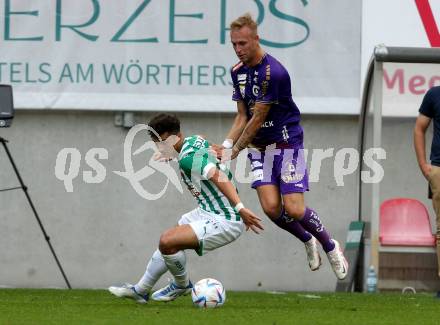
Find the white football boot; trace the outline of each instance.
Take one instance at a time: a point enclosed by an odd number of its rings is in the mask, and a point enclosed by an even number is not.
[[[129,284],[123,284],[125,285],[119,287],[117,286],[112,286],[108,288],[108,291],[114,295],[121,298],[129,298],[134,300],[139,303],[144,304],[148,302],[149,296],[148,294],[144,294],[138,293],[135,289],[133,285]]]
[[[309,266],[312,271],[318,270],[321,264],[321,258],[319,252],[316,238],[312,236],[312,238],[308,241],[304,243],[306,251],[308,263],[309,263]]]
[[[168,285],[167,286],[156,291],[151,296],[153,300],[158,301],[170,301],[174,300],[178,297],[184,295],[186,295],[190,293],[193,287],[193,286],[190,280],[188,285],[189,286],[187,286],[183,288],[178,286],[173,282],[172,282]]]
[[[327,253],[327,255],[333,270],[336,276],[339,280],[342,280],[347,276],[348,272],[348,263],[344,256],[339,244],[336,240],[332,239],[335,245],[335,248],[331,251]]]

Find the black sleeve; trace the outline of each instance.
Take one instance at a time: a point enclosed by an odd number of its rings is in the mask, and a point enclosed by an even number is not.
[[[433,118],[435,114],[434,110],[433,99],[433,91],[431,88],[425,95],[423,99],[422,103],[418,112],[430,118]]]

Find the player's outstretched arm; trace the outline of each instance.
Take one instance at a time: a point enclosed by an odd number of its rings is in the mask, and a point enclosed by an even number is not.
[[[247,118],[245,102],[241,101],[237,101],[237,113],[234,119],[233,125],[225,138],[225,140],[222,145],[216,144],[212,144],[211,148],[214,152],[218,159],[222,159],[223,149],[232,149],[233,145],[238,139],[241,135],[247,123]]]
[[[232,182],[228,180],[227,176],[222,173],[219,169],[215,168],[211,168],[208,174],[209,180],[213,182],[218,188],[226,197],[228,199],[232,206],[236,207],[246,226],[246,230],[250,229],[257,234],[261,232],[259,231],[264,229],[261,223],[261,219],[257,216],[249,209],[244,207],[244,205],[242,204],[236,189],[232,183]]]
[[[233,124],[225,139],[229,139],[232,140],[232,144],[231,144],[230,148],[232,148],[232,145],[238,140],[242,133],[248,121],[247,116],[245,103],[242,101],[238,101],[237,104],[237,113],[234,120]]]
[[[237,141],[234,145],[232,149],[231,160],[237,157],[240,151],[247,147],[251,143],[253,139],[264,122],[269,112],[271,106],[270,104],[256,103],[253,111],[253,115],[251,119],[247,123],[241,135]]]
[[[254,232],[258,234],[260,233],[260,230],[264,230],[261,223],[261,219],[254,214],[251,210],[245,207],[242,207],[239,211],[239,213],[243,220],[246,226],[246,232],[250,229]]]

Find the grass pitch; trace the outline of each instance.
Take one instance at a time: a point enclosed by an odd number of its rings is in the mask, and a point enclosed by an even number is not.
[[[236,324],[383,324],[440,324],[440,299],[434,298],[434,294],[390,294],[300,293],[272,294],[261,292],[227,292],[226,305],[217,309],[199,309],[192,306],[191,298],[188,296],[169,303],[150,302],[146,305],[140,305],[128,299],[119,299],[102,290],[49,290],[4,289],[0,291],[0,324],[139,324]]]

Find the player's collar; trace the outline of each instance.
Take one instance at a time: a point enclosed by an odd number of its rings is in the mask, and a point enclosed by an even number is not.
[[[261,65],[265,58],[266,58],[267,54],[268,53],[264,52],[263,55],[256,65],[255,65],[250,68],[255,69],[260,65]]]
[[[265,58],[266,58],[267,54],[265,51],[262,57],[258,63],[255,65],[257,66],[261,64]]]
[[[262,65],[263,60],[266,58],[267,54],[268,53],[264,52],[263,55],[259,61],[253,66],[244,65],[249,69],[256,69],[256,67],[258,67],[261,63]]]

